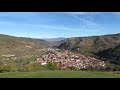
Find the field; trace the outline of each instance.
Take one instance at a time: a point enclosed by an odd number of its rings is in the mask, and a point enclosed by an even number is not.
[[[10,72],[0,73],[0,78],[120,78],[120,73],[118,72],[99,72],[85,71],[40,71],[38,72]]]

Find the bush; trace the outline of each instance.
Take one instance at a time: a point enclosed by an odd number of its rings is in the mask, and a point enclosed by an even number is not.
[[[72,66],[73,67],[68,67],[67,69],[75,71],[81,70],[77,68]]]
[[[34,64],[30,64],[24,65],[26,66],[22,69],[25,71],[35,71],[44,70],[45,68],[39,64],[37,63],[32,63]]]
[[[16,63],[10,63],[6,64],[1,64],[0,67],[0,72],[5,72],[5,71],[9,72],[12,71],[16,71],[17,70],[16,65]]]
[[[105,70],[108,71],[114,71],[114,66],[108,66],[108,68],[107,66]]]
[[[120,71],[120,66],[118,65],[114,65],[114,69],[112,70],[116,71]]]
[[[58,70],[59,68],[55,62],[51,63],[53,62],[49,62],[47,65],[47,69],[52,70]]]

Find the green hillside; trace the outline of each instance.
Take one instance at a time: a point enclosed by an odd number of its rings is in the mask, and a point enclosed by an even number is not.
[[[43,46],[47,46],[47,42],[43,40],[36,39],[26,38],[16,37],[5,35],[0,34],[0,55],[7,54],[11,54],[22,53],[26,52],[33,51],[37,50],[43,47]]]
[[[120,65],[120,45],[116,46],[116,47],[105,50],[101,51],[97,53],[95,53],[95,56],[100,59],[110,61],[111,63],[118,64]]]
[[[60,46],[57,47],[63,49],[68,49],[70,50],[79,52],[83,54],[91,56],[96,56],[97,54],[97,58],[98,56],[101,60],[102,57],[103,61],[105,58],[105,60],[109,59],[109,61],[116,61],[116,63],[120,62],[119,57],[120,53],[119,55],[120,51],[118,44],[119,46],[120,44],[120,34],[114,34],[110,35],[96,36],[85,37],[81,37],[69,38],[63,41],[62,42]],[[113,49],[111,50],[107,50],[111,48],[114,48],[114,51]],[[112,53],[112,57],[111,54],[108,53],[110,52]],[[115,58],[110,58],[113,57]],[[118,47],[116,47],[117,45]],[[107,51],[104,51],[105,50]],[[101,52],[102,51],[104,52]],[[106,57],[103,57],[104,56]]]

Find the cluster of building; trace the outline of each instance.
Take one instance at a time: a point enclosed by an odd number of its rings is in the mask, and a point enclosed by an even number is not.
[[[36,62],[41,63],[41,65],[44,65],[48,63],[49,62],[55,62],[59,65],[61,69],[69,68],[73,67],[74,68],[82,69],[93,68],[106,68],[106,63],[104,61],[96,59],[92,57],[87,56],[76,53],[71,52],[66,50],[62,51],[57,50],[59,49],[54,49],[50,48],[46,50],[47,54],[42,56],[42,59],[41,57],[36,59]]]
[[[43,48],[42,51],[43,51],[47,54],[42,55],[42,58],[41,56],[37,58],[36,59],[35,61],[31,61],[30,64],[33,63],[40,63],[41,65],[45,65],[50,62],[54,62],[57,63],[57,64],[61,69],[72,68],[84,69],[93,68],[106,68],[107,66],[107,65],[104,61],[96,59],[92,57],[87,56],[79,54],[80,53],[74,53],[70,51],[66,50],[60,50],[56,48]],[[1,55],[2,59],[0,60],[12,60],[10,59],[14,60],[22,58],[30,58],[34,55],[26,55],[22,54],[20,55]]]

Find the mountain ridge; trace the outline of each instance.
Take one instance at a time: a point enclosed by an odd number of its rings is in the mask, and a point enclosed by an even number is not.
[[[97,56],[99,53],[100,52],[101,52],[108,49],[113,48],[113,49],[118,46],[120,45],[120,33],[116,34],[112,34],[97,36],[83,37],[79,37],[69,38],[65,40],[59,42],[63,42],[58,46],[58,48],[72,50],[72,51],[76,51],[85,55],[92,56],[96,56],[95,52],[96,53],[98,53]],[[106,55],[110,55],[108,54],[106,53]],[[116,60],[115,58],[114,60]]]
[[[48,41],[60,41],[65,39],[67,39],[63,37],[60,37],[56,38],[42,38],[43,40]]]

